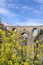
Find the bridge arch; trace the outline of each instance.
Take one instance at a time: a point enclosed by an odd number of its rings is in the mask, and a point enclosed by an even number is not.
[[[11,30],[16,32],[17,31],[16,28],[14,28]]]
[[[39,32],[38,28],[33,28],[32,33],[33,36],[37,36],[38,32]]]

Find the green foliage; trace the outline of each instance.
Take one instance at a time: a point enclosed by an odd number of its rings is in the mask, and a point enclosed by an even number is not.
[[[39,36],[42,35],[43,35],[43,30],[41,28],[37,35],[35,40],[34,41],[38,40]]]
[[[43,62],[43,60],[41,63],[39,59],[42,57],[43,57],[43,45],[40,45],[37,39],[36,43],[39,45],[37,46],[39,47],[35,48],[35,52],[37,52],[36,58],[33,57],[35,57],[34,48],[34,47],[27,46],[23,46],[24,40],[23,41],[23,36],[21,36],[21,34],[17,32],[13,31],[8,31],[7,35],[5,32],[6,31],[0,30],[0,65],[41,65]],[[36,47],[36,46],[35,45],[35,47]]]

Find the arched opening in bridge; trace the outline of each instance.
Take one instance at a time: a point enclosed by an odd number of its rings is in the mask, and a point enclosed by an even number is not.
[[[33,30],[33,36],[37,36],[38,32],[38,30],[39,29],[35,28]]]
[[[27,44],[27,40],[28,36],[27,33],[23,32],[22,34],[24,41],[23,45],[26,46]]]
[[[27,44],[28,34],[25,32],[22,33],[23,39],[23,44],[21,45],[26,46],[27,46]],[[21,51],[21,55],[24,55],[23,48]],[[25,55],[27,56],[27,49],[24,51],[26,51]]]
[[[11,30],[16,32],[16,28],[14,28]]]
[[[7,27],[7,30],[9,30],[9,27]]]

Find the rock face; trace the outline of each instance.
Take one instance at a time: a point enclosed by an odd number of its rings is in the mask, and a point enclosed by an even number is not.
[[[27,40],[26,38],[27,42],[26,44],[32,46],[30,47],[34,46],[34,39],[36,38],[37,34],[40,30],[41,28],[43,31],[43,26],[9,26],[3,25],[1,22],[0,24],[0,29],[2,29],[6,31],[9,30],[7,31],[12,30],[14,30],[22,34],[25,34],[23,36],[27,35],[25,36],[27,36]],[[43,37],[42,36],[42,38],[43,38]]]

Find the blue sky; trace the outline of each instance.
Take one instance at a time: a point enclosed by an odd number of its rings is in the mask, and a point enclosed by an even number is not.
[[[19,25],[23,26],[34,25],[43,25],[43,0],[0,0],[0,18],[2,18],[2,23],[6,24],[7,23],[11,24],[12,25],[17,25],[15,26]]]

